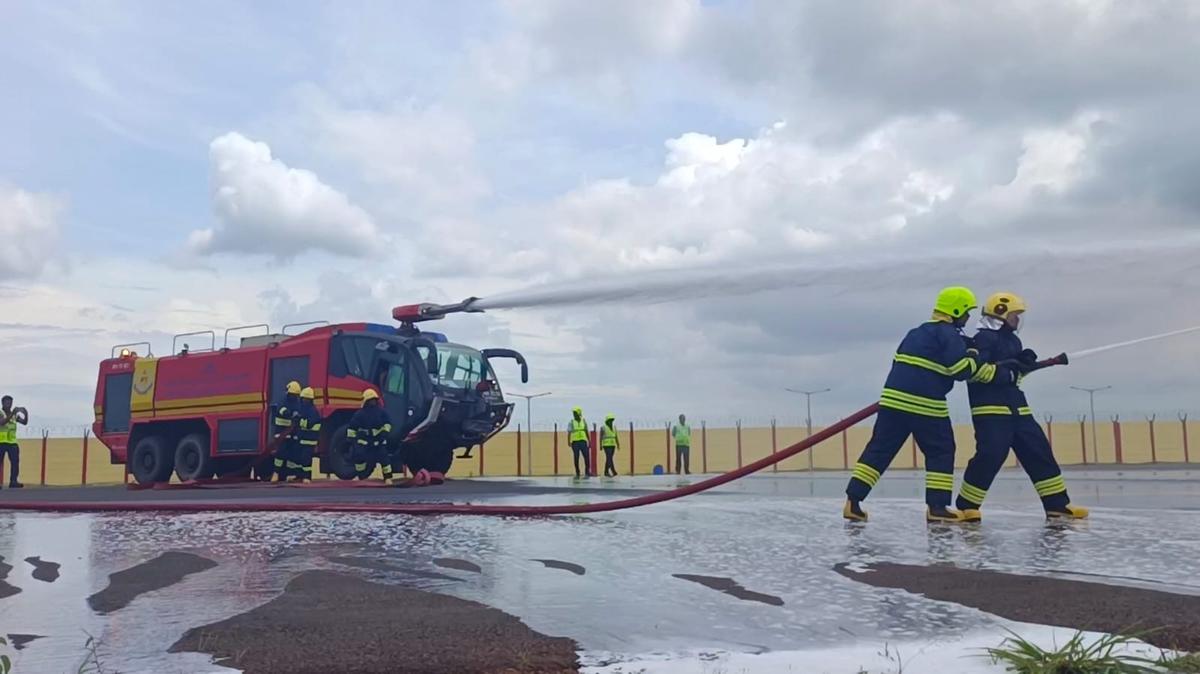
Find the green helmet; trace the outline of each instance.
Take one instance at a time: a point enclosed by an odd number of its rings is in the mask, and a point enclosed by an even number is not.
[[[935,311],[955,319],[961,318],[977,307],[976,298],[970,289],[960,286],[951,286],[943,289],[939,292],[936,302]]]

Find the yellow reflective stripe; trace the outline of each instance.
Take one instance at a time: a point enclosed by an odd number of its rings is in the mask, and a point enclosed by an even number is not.
[[[948,473],[927,472],[925,476],[926,489],[953,491],[953,475]]]
[[[999,405],[985,405],[981,406],[972,407],[971,410],[972,415],[976,416],[991,415],[1003,415],[1005,416],[1012,415],[1012,411],[1010,407]]]
[[[982,504],[988,491],[977,487],[964,481],[960,490],[960,496],[976,504]]]
[[[318,444],[318,440],[299,440],[299,444],[307,446],[314,446]]]
[[[1023,416],[1029,416],[1033,414],[1032,407],[1025,406],[1018,408],[1018,413]]]
[[[954,375],[959,373],[966,369],[971,369],[973,372],[977,370],[978,366],[975,360],[969,357],[964,357],[948,369],[950,375]]]
[[[1034,483],[1034,487],[1039,496],[1048,496],[1066,491],[1065,479],[1060,475]]]
[[[355,464],[355,467],[356,471],[364,471],[366,468],[367,464],[363,463],[359,464]]]
[[[358,445],[360,445],[365,446],[369,444],[368,440],[363,438],[360,438],[356,441]]]
[[[276,468],[282,468],[284,465],[284,460],[279,458],[274,459],[274,464]]]
[[[877,470],[870,466],[860,462],[855,465],[852,472],[853,477],[857,478],[872,487],[877,483],[881,475]]]
[[[301,464],[295,462],[289,461],[287,461],[286,464],[289,469],[297,469],[301,468]]]
[[[917,415],[934,418],[949,418],[950,414],[948,410],[942,411],[935,411],[922,407],[888,399],[883,397],[878,404],[882,407]]]
[[[291,419],[284,417],[276,417],[273,422],[277,425],[291,425]]]
[[[977,383],[989,383],[993,381],[996,373],[996,366],[992,363],[986,363],[981,365],[969,381]]]
[[[949,376],[950,372],[949,368],[935,361],[912,355],[898,353],[894,357],[895,362],[922,368],[935,372],[942,375]]]
[[[347,430],[347,437],[349,438],[353,438],[357,437],[357,430],[353,428],[351,428]]]
[[[372,431],[373,435],[379,435],[390,432],[390,426],[386,426],[377,428]]]
[[[936,410],[948,410],[948,405],[947,400],[931,398],[920,396],[896,389],[888,388],[884,388],[881,395],[900,401],[923,406]]]

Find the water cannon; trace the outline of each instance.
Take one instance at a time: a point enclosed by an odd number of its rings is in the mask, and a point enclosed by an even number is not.
[[[471,297],[458,303],[444,305],[431,303],[421,303],[394,307],[392,313],[393,318],[405,325],[432,320],[438,320],[451,313],[482,313],[483,309],[474,306],[480,299],[476,297]]]

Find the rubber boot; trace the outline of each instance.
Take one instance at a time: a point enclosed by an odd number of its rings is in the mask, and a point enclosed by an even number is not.
[[[927,507],[926,521],[932,523],[959,523],[964,521],[963,514],[958,511],[948,507]]]
[[[967,522],[980,522],[982,518],[980,509],[980,505],[971,502],[960,496],[956,499],[956,505],[961,515],[962,521]]]
[[[843,509],[843,517],[848,520],[864,522],[868,521],[868,515],[861,507],[861,502],[847,499]]]
[[[1050,509],[1046,510],[1046,516],[1048,520],[1065,519],[1086,519],[1089,515],[1089,511],[1083,507],[1068,504],[1059,509]]]

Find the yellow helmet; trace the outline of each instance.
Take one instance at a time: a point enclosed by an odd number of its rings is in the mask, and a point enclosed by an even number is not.
[[[988,297],[982,309],[982,314],[1006,320],[1009,315],[1026,311],[1027,306],[1023,298],[1013,293],[1003,292],[998,292]]]
[[[302,388],[299,382],[293,380],[288,383],[286,388],[287,393],[293,395],[297,395],[301,393]]]
[[[365,405],[365,403],[371,400],[377,400],[379,397],[378,393],[372,388],[368,388],[362,392],[362,401]]]
[[[300,398],[309,400],[313,400],[315,397],[315,393],[313,388],[309,387],[306,387],[301,390],[299,394]]]
[[[970,289],[960,286],[951,286],[941,290],[938,295],[935,306],[935,312],[956,319],[962,318],[970,311],[977,307],[976,298]]]

